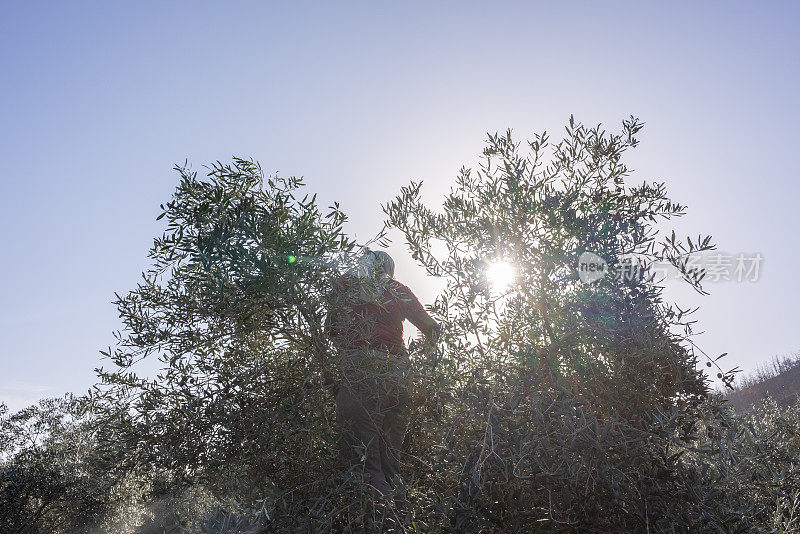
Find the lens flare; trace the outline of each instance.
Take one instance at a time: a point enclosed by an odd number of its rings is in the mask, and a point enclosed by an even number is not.
[[[513,283],[515,276],[514,268],[510,263],[503,261],[499,261],[490,264],[487,269],[486,274],[488,280],[493,290],[498,293],[502,293],[508,290],[511,284]]]

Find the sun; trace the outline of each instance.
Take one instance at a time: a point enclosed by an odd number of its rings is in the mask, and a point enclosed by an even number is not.
[[[498,261],[490,264],[486,271],[487,280],[489,281],[493,290],[498,293],[505,293],[513,282],[515,277],[514,267],[509,263],[504,261]]]

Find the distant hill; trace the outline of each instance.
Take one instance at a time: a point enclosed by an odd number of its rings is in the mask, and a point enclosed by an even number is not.
[[[758,369],[755,374],[742,380],[741,385],[734,390],[727,393],[726,398],[734,408],[737,413],[744,413],[750,411],[765,398],[769,396],[782,406],[791,404],[800,398],[800,351],[788,357],[776,358],[769,364]]]

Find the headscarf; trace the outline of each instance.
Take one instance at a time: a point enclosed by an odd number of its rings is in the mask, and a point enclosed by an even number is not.
[[[375,301],[382,295],[386,288],[389,281],[394,277],[395,265],[393,260],[389,254],[383,251],[375,251],[365,248],[361,257],[355,267],[349,270],[348,274],[357,285],[359,291],[358,296],[359,299],[366,302]]]

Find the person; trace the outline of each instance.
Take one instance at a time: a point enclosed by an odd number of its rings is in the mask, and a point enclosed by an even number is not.
[[[377,499],[392,496],[397,510],[405,507],[405,492],[400,471],[400,454],[408,420],[410,362],[403,338],[403,322],[407,319],[420,330],[429,347],[437,341],[440,329],[409,288],[394,279],[394,262],[387,252],[366,249],[356,269],[340,277],[334,282],[330,307],[326,321],[326,330],[341,355],[341,375],[336,398],[337,417],[342,428],[340,451],[344,459],[352,464],[363,458],[363,480],[373,488],[373,497]]]

